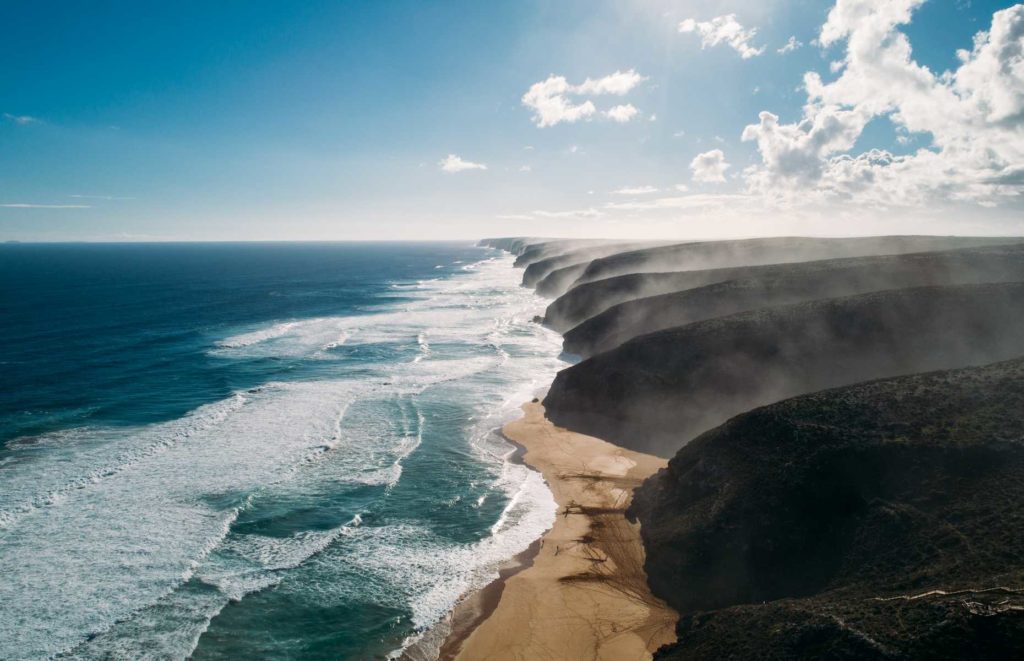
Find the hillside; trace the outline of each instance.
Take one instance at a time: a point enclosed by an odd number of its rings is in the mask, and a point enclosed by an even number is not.
[[[653,591],[681,613],[677,644],[661,650],[657,659],[943,659],[1020,658],[1024,651],[1024,542],[1024,358],[983,367],[894,378],[794,398],[740,415],[694,440],[637,491],[629,514],[639,519],[647,553],[646,568]]]
[[[616,348],[559,372],[544,402],[549,417],[555,424],[600,437],[633,450],[668,456],[697,435],[746,410],[792,396],[876,378],[997,361],[1024,354],[1024,283],[1010,283],[902,289],[783,306],[730,315],[638,337]]]
[[[1007,243],[1019,243],[1021,238],[913,236],[883,236],[848,238],[779,237],[754,239],[674,244],[621,253],[593,260],[577,281],[577,285],[620,275],[635,273],[696,270],[737,266],[806,261],[845,257],[918,252]]]
[[[1024,281],[1024,246],[1013,245],[940,252],[820,261],[718,271],[734,279],[668,294],[647,297],[618,304],[583,322],[565,333],[564,349],[568,352],[585,357],[611,349],[636,336],[719,316],[724,316],[743,311],[818,299],[838,297],[887,289],[937,285]]]

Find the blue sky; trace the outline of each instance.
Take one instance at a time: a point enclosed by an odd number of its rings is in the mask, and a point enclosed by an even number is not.
[[[49,240],[429,239],[521,234],[698,237],[801,233],[945,232],[1018,233],[1024,230],[1020,193],[1024,178],[1024,65],[1019,66],[1024,4],[975,0],[846,0],[406,2],[59,2],[5,3],[0,45],[0,239]],[[525,98],[532,86],[553,80],[568,92],[537,97],[570,108],[547,126]],[[894,42],[896,34],[913,48],[907,62],[873,61]],[[812,100],[804,75],[817,71],[824,89]],[[824,26],[839,36],[821,45]],[[973,46],[976,33],[991,30],[991,37]],[[798,47],[779,52],[792,37]]]

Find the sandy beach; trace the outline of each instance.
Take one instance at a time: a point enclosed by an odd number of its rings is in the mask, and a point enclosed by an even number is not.
[[[644,555],[638,524],[632,524],[623,517],[635,487],[667,463],[662,459],[624,449],[601,440],[556,427],[544,417],[544,407],[535,402],[524,405],[524,417],[505,426],[504,435],[524,449],[523,461],[543,474],[560,509],[555,523],[542,539],[532,564],[504,580],[497,603],[486,610],[491,612],[469,632],[457,626],[442,650],[442,657],[464,660],[495,659],[600,659],[623,661],[647,659],[661,646],[675,640],[676,612],[650,593],[643,567]]]

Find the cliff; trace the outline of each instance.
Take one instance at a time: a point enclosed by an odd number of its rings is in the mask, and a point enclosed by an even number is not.
[[[717,271],[730,280],[673,293],[637,299],[615,305],[566,332],[564,344],[565,351],[585,357],[611,349],[636,336],[711,318],[749,310],[818,299],[831,298],[882,290],[921,286],[997,282],[1024,282],[1024,245],[1013,245],[940,252],[809,262]]]
[[[576,282],[577,285],[619,275],[635,273],[695,270],[736,266],[806,261],[846,257],[917,252],[1021,242],[1021,238],[974,237],[901,236],[837,238],[783,237],[674,244],[621,253],[593,260]]]
[[[558,425],[609,440],[630,449],[667,456],[704,431],[743,411],[788,397],[882,377],[992,362],[1024,354],[1024,283],[1002,283],[893,290],[763,309],[704,321],[637,337],[613,350],[592,357],[559,373],[544,402],[549,418]]]
[[[1024,358],[987,366],[893,378],[798,397],[739,415],[683,447],[666,468],[637,490],[629,514],[639,519],[647,553],[646,568],[653,591],[681,613],[677,644],[660,650],[657,659],[906,659],[1021,658],[1024,653],[1024,508]]]
[[[949,280],[941,273],[966,268],[981,269],[990,268],[985,263],[989,257],[1012,259],[1024,249],[1024,243],[948,249],[936,251],[863,256],[759,265],[649,273],[633,273],[575,285],[549,304],[545,312],[545,324],[562,333],[623,302],[680,291],[731,280],[768,279],[801,274],[808,276],[837,269],[883,270],[888,272],[911,271],[924,271],[920,277],[933,277],[935,284]]]

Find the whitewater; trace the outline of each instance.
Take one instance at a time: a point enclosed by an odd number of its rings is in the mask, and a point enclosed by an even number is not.
[[[439,622],[461,596],[495,579],[500,562],[526,549],[553,522],[555,504],[539,475],[509,460],[513,449],[495,431],[561,367],[559,337],[531,321],[545,302],[521,286],[509,259],[491,250],[466,248],[435,268],[431,277],[381,282],[372,299],[343,314],[274,318],[238,325],[210,324],[191,350],[196,361],[227,374],[268,375],[170,419],[140,424],[109,424],[94,420],[9,439],[0,458],[0,605],[0,658],[220,658],[257,657],[356,658],[397,653]],[[301,286],[274,292],[300,296]]]

